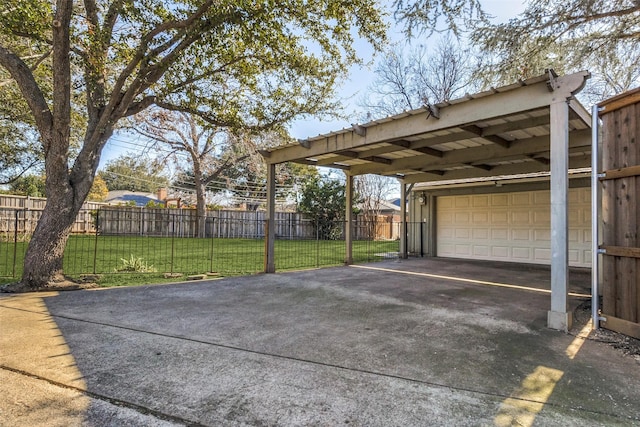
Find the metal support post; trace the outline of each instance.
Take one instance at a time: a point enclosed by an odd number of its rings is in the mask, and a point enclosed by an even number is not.
[[[566,98],[550,104],[550,138],[551,160],[551,294],[551,309],[548,313],[548,328],[562,330],[566,332],[571,328],[572,320],[572,314],[568,309],[567,301],[568,295],[568,178],[569,106]]]

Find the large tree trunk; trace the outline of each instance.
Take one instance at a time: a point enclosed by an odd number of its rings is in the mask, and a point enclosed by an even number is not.
[[[35,290],[45,288],[53,283],[63,280],[63,255],[70,232],[79,210],[73,207],[73,202],[70,197],[56,198],[50,196],[29,244],[24,261],[24,267],[22,279],[22,284],[26,289]]]
[[[30,242],[25,257],[21,285],[24,290],[37,290],[53,286],[63,280],[63,261],[64,251],[73,225],[93,182],[94,176],[91,169],[87,170],[82,178],[72,186],[73,179],[69,178],[66,166],[63,164],[56,167],[47,167],[47,202]]]

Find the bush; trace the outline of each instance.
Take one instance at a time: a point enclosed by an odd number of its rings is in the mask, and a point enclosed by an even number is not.
[[[129,259],[121,258],[122,263],[123,264],[115,269],[116,272],[127,272],[150,273],[157,272],[156,268],[152,265],[148,265],[141,257],[135,257],[132,253]]]

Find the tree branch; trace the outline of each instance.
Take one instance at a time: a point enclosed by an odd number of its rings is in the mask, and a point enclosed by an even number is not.
[[[33,115],[36,125],[41,136],[45,152],[48,151],[51,141],[53,126],[53,116],[44,96],[34,77],[33,73],[24,61],[4,46],[0,45],[0,63],[9,73],[16,82]]]
[[[58,0],[56,3],[56,8],[53,26],[53,68],[55,71],[53,74],[53,110],[55,113],[53,117],[53,129],[54,135],[58,134],[62,146],[66,140],[66,146],[55,147],[57,152],[66,155],[69,140],[71,105],[71,64],[69,52],[70,52],[70,25],[73,7],[73,3],[66,0]]]

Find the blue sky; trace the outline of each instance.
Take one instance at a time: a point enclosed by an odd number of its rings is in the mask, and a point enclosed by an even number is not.
[[[374,72],[375,64],[365,67],[352,67],[349,79],[342,85],[338,93],[344,107],[344,114],[351,118],[350,120],[331,120],[312,117],[295,121],[290,127],[291,136],[297,139],[304,139],[349,127],[357,120],[358,102],[375,79]],[[482,0],[485,11],[494,17],[494,22],[505,22],[522,12],[525,6],[522,0]],[[391,26],[389,37],[392,42],[401,42],[406,41],[401,26]],[[359,51],[368,52],[369,57],[363,56],[364,62],[371,62],[372,49],[362,41],[358,45]],[[418,42],[425,43],[424,39]]]

